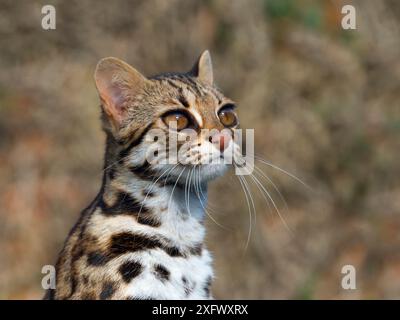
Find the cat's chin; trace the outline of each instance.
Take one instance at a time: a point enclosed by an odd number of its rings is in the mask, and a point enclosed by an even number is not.
[[[179,178],[178,184],[183,185],[187,183],[194,185],[197,183],[202,184],[206,184],[211,181],[219,177],[223,176],[225,172],[229,169],[229,165],[225,164],[201,164],[203,165],[191,166],[186,166],[187,169],[184,172]]]
[[[200,184],[204,184],[221,176],[225,174],[228,169],[229,169],[230,165],[222,163],[217,164],[213,162],[213,164],[187,165],[177,165],[157,166],[152,168],[152,170],[160,179],[159,181],[166,178],[172,184],[176,183],[179,185],[188,185],[186,184],[194,185],[198,183]],[[161,173],[162,177],[159,177]]]
[[[217,178],[225,174],[229,167],[229,165],[225,164],[205,164],[200,166],[200,178],[204,184],[205,183],[208,182]]]

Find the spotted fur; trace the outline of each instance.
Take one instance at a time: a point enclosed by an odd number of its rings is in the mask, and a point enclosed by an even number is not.
[[[211,61],[207,50],[199,59],[192,70],[187,73],[172,73],[146,78],[126,63],[114,58],[107,58],[100,61],[94,76],[102,104],[102,118],[106,139],[106,147],[103,182],[97,197],[82,213],[78,221],[70,232],[56,264],[56,289],[47,291],[46,299],[207,299],[211,297],[210,288],[213,275],[210,253],[204,247],[204,208],[207,195],[207,182],[225,172],[226,166],[222,164],[212,168],[205,165],[198,165],[199,169],[196,187],[201,187],[201,195],[193,186],[186,192],[186,184],[193,166],[161,166],[148,163],[143,157],[149,145],[148,136],[151,128],[160,128],[167,132],[160,117],[168,111],[178,109],[190,113],[199,128],[223,128],[216,115],[218,108],[227,103],[232,103],[213,85]],[[200,136],[189,152],[195,154],[197,159],[211,155],[202,153],[204,144],[211,143]],[[220,156],[219,150],[215,150],[216,155]]]

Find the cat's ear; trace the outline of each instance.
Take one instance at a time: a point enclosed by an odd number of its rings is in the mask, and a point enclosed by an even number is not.
[[[196,77],[201,81],[207,84],[212,85],[213,83],[213,71],[211,58],[210,54],[208,50],[205,50],[200,56],[193,67],[190,73]]]
[[[94,76],[97,89],[101,99],[104,111],[117,127],[121,124],[125,117],[130,103],[135,95],[140,91],[148,80],[139,72],[128,64],[116,58],[108,57],[99,61],[96,68]]]

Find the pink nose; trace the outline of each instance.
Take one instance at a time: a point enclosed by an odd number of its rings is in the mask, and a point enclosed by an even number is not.
[[[231,139],[231,135],[225,132],[221,132],[212,136],[211,142],[219,147],[219,150],[222,152],[227,148]]]

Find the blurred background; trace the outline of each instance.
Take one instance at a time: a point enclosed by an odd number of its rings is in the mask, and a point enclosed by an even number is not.
[[[255,151],[261,157],[299,177],[311,187],[311,191],[281,172],[259,162],[257,166],[272,179],[286,200],[287,208],[272,185],[264,178],[263,183],[270,191],[282,216],[268,206],[251,179],[247,177],[256,206],[256,221],[252,213],[252,230],[249,244],[246,249],[250,218],[245,196],[235,176],[231,174],[213,183],[210,190],[210,212],[223,228],[209,220],[207,242],[215,257],[216,279],[213,288],[215,298],[276,299],[341,299],[400,298],[400,3],[394,0],[330,1],[259,0],[155,1],[22,1],[0,0],[0,299],[37,299],[42,297],[42,265],[53,264],[66,236],[81,211],[95,196],[100,186],[104,141],[99,119],[99,103],[92,76],[97,62],[102,57],[115,56],[125,60],[147,75],[168,71],[187,71],[204,49],[210,49],[214,64],[216,81],[226,95],[238,103],[242,128],[255,128]],[[57,29],[45,31],[41,27],[41,7],[46,4],[55,5],[57,15]],[[357,30],[343,30],[341,8],[346,3],[356,7]],[[349,263],[357,270],[357,290],[343,290],[341,268]]]

